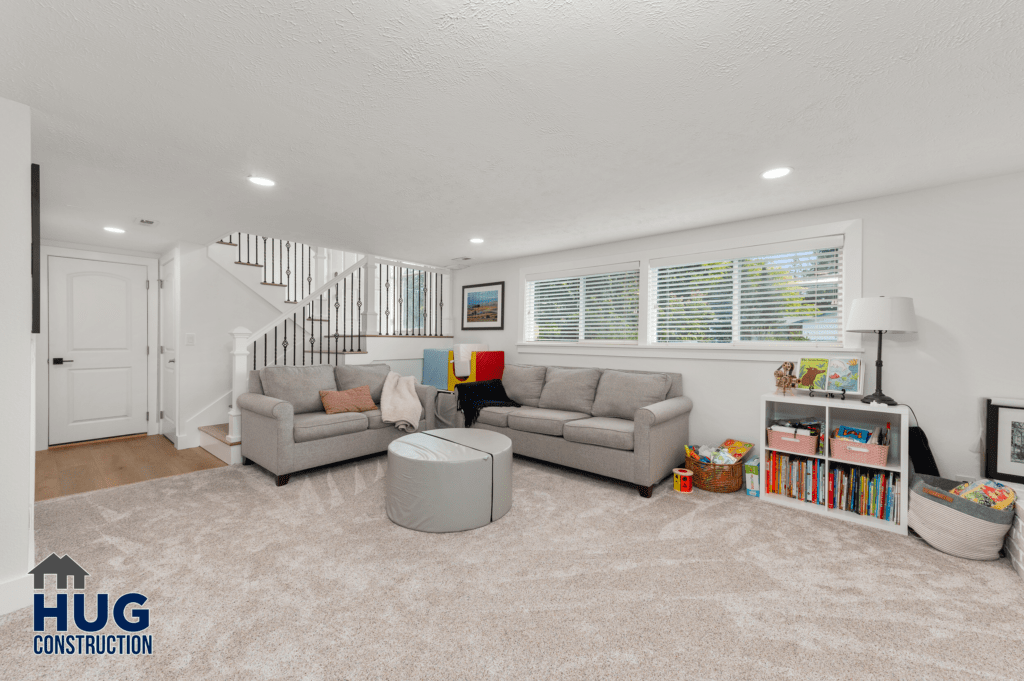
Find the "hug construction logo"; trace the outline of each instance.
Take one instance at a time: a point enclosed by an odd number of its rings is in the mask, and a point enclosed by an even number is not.
[[[40,655],[152,655],[152,635],[139,633],[149,628],[149,609],[138,607],[147,603],[147,597],[138,593],[128,593],[117,598],[111,610],[109,593],[96,593],[96,615],[90,622],[86,614],[86,594],[72,593],[74,626],[82,633],[68,633],[68,593],[85,589],[85,577],[89,574],[67,555],[60,558],[54,553],[28,572],[34,576],[33,620],[35,632],[45,632],[48,619],[55,619],[57,634],[36,634],[33,638],[33,653]],[[37,593],[44,589],[46,575],[55,574],[58,593],[55,606],[46,606],[45,593]],[[110,616],[122,633],[99,633],[106,627]]]

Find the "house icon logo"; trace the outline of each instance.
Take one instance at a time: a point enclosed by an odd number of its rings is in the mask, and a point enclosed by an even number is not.
[[[75,591],[85,589],[85,577],[89,574],[67,555],[59,559],[55,552],[51,554],[28,573],[34,575],[34,590],[41,590],[45,588],[45,576],[49,574],[57,575],[57,589],[68,589],[68,577],[72,577]]]
[[[150,612],[148,608],[134,607],[144,605],[148,599],[140,593],[127,593],[117,598],[111,609],[109,593],[95,594],[95,614],[91,621],[87,614],[85,587],[88,572],[67,554],[62,557],[52,553],[29,572],[33,577],[34,594],[33,603],[33,652],[38,655],[152,655],[152,634],[140,634],[150,626]],[[45,590],[48,575],[54,575],[56,584],[56,604],[47,606]],[[69,609],[75,626],[81,633],[69,634]],[[45,633],[50,619],[55,622],[56,633]],[[111,616],[117,629],[107,626]],[[68,592],[73,592],[70,605]]]

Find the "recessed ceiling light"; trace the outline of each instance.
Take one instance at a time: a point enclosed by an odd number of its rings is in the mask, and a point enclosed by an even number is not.
[[[484,239],[480,238],[472,238],[471,237],[470,242],[476,244],[484,243]]]
[[[125,233],[125,230],[117,227],[111,226],[107,226],[103,228],[105,229],[103,230],[114,233]]]
[[[776,168],[766,171],[761,176],[766,179],[777,179],[786,176],[791,173],[792,168],[786,167],[779,167],[781,168]]]
[[[267,178],[254,176],[249,176],[248,179],[251,183],[261,186],[267,187],[271,187],[275,185],[275,182],[272,180]]]

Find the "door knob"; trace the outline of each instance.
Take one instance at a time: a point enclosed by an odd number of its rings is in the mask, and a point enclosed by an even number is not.
[[[59,357],[55,357],[51,362],[55,365],[60,365],[68,363],[72,363],[74,360],[67,360]]]
[[[167,362],[170,363],[175,363],[176,360],[175,359],[171,359]]]

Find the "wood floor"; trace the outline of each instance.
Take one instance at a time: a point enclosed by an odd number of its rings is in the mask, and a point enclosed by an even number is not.
[[[36,453],[36,501],[218,467],[227,465],[217,458],[199,447],[177,451],[171,442],[161,435],[43,450]]]

